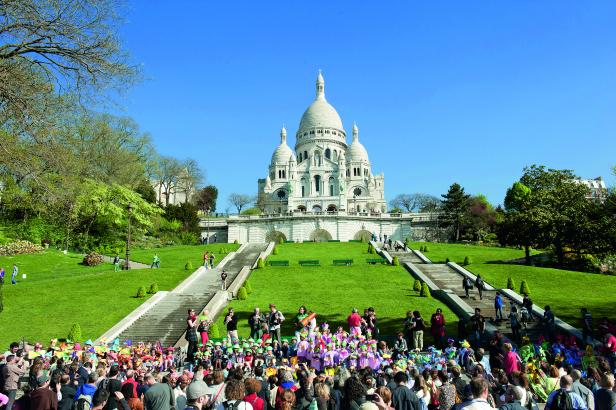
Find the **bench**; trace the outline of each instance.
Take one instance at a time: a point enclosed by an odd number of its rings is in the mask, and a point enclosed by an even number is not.
[[[291,240],[285,240],[284,243],[295,243],[295,241]]]
[[[374,259],[366,259],[366,262],[369,264],[382,264],[386,262],[386,260],[381,258],[375,259],[377,258],[372,258]]]
[[[269,266],[289,266],[289,261],[287,260],[280,260],[276,261],[268,261]]]
[[[340,260],[333,260],[333,265],[336,266],[351,266],[353,263],[353,259],[342,259]]]
[[[320,261],[318,260],[300,260],[299,263],[300,266],[320,266]]]
[[[340,242],[340,240],[328,240],[328,242]]]

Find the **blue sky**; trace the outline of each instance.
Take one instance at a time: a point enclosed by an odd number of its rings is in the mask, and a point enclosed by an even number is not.
[[[384,172],[387,199],[399,193],[424,192],[440,196],[455,181],[472,193],[484,193],[492,203],[501,203],[507,187],[521,175],[523,166],[538,163],[551,167],[572,169],[582,177],[604,176],[611,186],[616,182],[610,171],[616,162],[616,2],[530,1],[493,2],[477,1],[425,2],[396,1],[388,2],[340,1],[233,2],[140,0],[130,1],[121,36],[134,61],[143,65],[146,80],[121,97],[122,115],[131,116],[151,134],[159,152],[181,158],[194,157],[220,191],[219,210],[224,210],[229,192],[256,194],[257,179],[265,176],[270,157],[278,142],[280,125],[286,124],[291,148],[302,113],[313,99],[317,68],[324,71],[327,99],[339,111],[348,135],[355,120],[360,128],[360,139],[368,150],[374,173]]]

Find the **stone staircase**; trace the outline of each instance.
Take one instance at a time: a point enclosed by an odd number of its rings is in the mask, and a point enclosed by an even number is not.
[[[401,263],[407,262],[413,264],[437,286],[443,290],[449,290],[458,296],[473,309],[480,308],[482,314],[491,325],[511,339],[512,337],[508,316],[510,308],[514,301],[501,294],[505,303],[503,310],[504,321],[496,320],[496,311],[494,307],[494,299],[496,294],[496,290],[483,290],[481,300],[476,287],[469,291],[469,298],[467,298],[462,285],[464,276],[446,264],[430,264],[424,263],[412,252],[391,252],[392,256],[398,256]],[[521,329],[520,335],[527,335],[532,338],[538,336],[540,332],[539,322],[536,317],[534,321],[529,323],[527,330]],[[486,334],[484,334],[484,342],[490,336]],[[470,324],[466,329],[470,331]]]
[[[186,328],[187,309],[193,308],[198,312],[202,311],[217,291],[221,290],[220,272],[218,268],[211,270],[200,270],[187,286],[180,286],[166,295],[150,309],[119,335],[122,341],[127,340],[149,342],[160,341],[163,346],[172,346],[181,338]],[[243,249],[226,262],[224,269],[228,273],[227,284],[230,285],[244,266],[252,266],[261,252],[265,250],[268,244],[246,244]]]

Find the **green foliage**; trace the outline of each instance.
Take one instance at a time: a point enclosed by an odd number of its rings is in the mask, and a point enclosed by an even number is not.
[[[520,284],[520,294],[523,295],[530,295],[530,290],[528,284],[526,280],[522,280]]]
[[[395,266],[399,266],[400,264],[398,256],[394,256],[392,260],[392,265]]]
[[[445,264],[446,264],[450,263],[450,259],[447,257],[445,260]]]
[[[372,244],[369,244],[368,247],[367,252],[370,254],[376,254],[376,251]]]
[[[184,267],[185,270],[192,271],[193,269],[193,265],[191,261],[190,261],[186,262],[186,263]]]
[[[274,255],[278,255],[279,253],[277,246],[276,248],[275,246],[272,250],[272,254]]]
[[[417,292],[420,292],[422,287],[422,284],[420,280],[419,279],[415,279],[413,286],[413,290]]]
[[[82,263],[87,266],[95,266],[99,265],[103,263],[103,256],[99,254],[94,252],[91,252],[84,256]]]
[[[34,244],[28,241],[18,240],[19,241],[10,242],[5,245],[0,245],[0,256],[11,256],[25,254],[30,254],[39,253],[43,251],[43,247]]]
[[[217,324],[215,323],[214,323],[210,326],[208,334],[210,338],[215,339],[220,338],[221,336],[219,328]]]
[[[403,213],[402,209],[401,209],[398,207],[394,207],[389,210],[389,213],[394,214],[396,214]]]
[[[198,210],[194,205],[188,202],[177,205],[170,204],[165,207],[165,218],[169,220],[178,220],[182,225],[182,231],[189,232],[196,234],[200,232]]]
[[[468,221],[468,209],[470,201],[470,197],[458,183],[454,183],[450,187],[447,193],[443,195],[441,215],[440,214],[439,219],[441,226],[450,229],[450,237],[452,240],[459,241],[465,225]]]
[[[249,294],[253,291],[251,283],[249,279],[247,279],[244,284],[243,287],[246,288],[247,293]]]
[[[468,266],[468,265],[472,264],[472,260],[471,257],[467,256],[466,255],[463,262],[463,266]]]
[[[421,285],[420,296],[423,297],[431,297],[431,295],[430,290],[428,286],[424,281]]]
[[[140,286],[138,289],[136,296],[138,298],[144,298],[146,295],[146,287],[144,286]]]
[[[195,203],[198,208],[204,212],[208,212],[212,213],[216,211],[216,205],[218,194],[218,188],[212,185],[209,185],[197,191],[195,195]]]
[[[233,243],[235,244],[239,244],[238,240],[236,238],[236,241],[235,239]]]
[[[285,240],[283,236],[281,234],[278,239],[278,243],[280,244],[284,244]]]
[[[246,289],[243,285],[239,290],[237,295],[237,299],[240,300],[246,300],[248,296],[248,294]]]
[[[257,269],[260,269],[265,267],[265,263],[263,259],[264,258],[259,258],[257,262]]]
[[[154,294],[158,292],[159,290],[158,284],[156,283],[152,283],[149,288],[148,293],[149,294]]]
[[[507,282],[507,289],[514,290],[515,290],[516,287],[514,279],[512,277],[508,277]]]
[[[248,208],[242,211],[241,212],[242,215],[261,215],[262,212],[260,208],[256,207],[250,207],[252,208]]]
[[[82,341],[82,333],[80,325],[78,323],[74,323],[76,324],[73,324],[67,337],[67,339],[73,342],[78,342]]]
[[[411,241],[410,238],[407,237],[404,242],[404,245],[408,248],[410,249],[411,245]]]

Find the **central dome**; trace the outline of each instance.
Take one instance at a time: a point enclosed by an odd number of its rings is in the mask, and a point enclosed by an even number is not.
[[[344,131],[341,119],[334,107],[326,101],[324,90],[324,80],[322,75],[319,71],[316,84],[316,99],[308,108],[304,113],[301,119],[298,134],[300,134],[312,128],[331,128]]]

